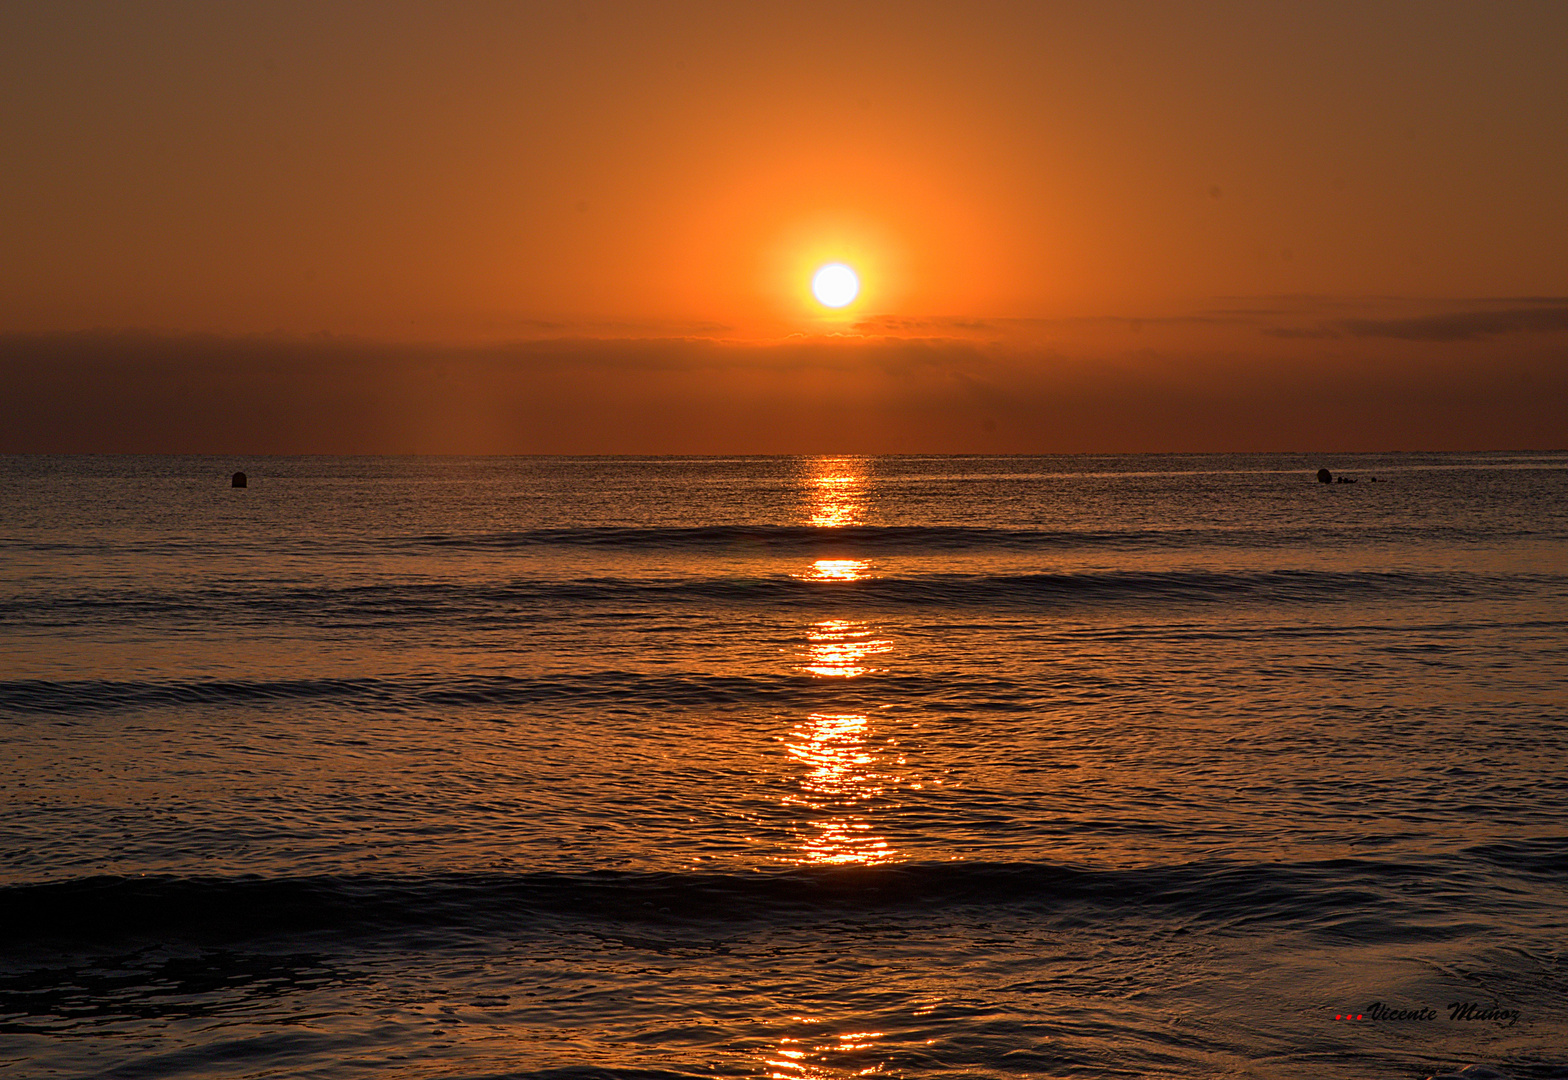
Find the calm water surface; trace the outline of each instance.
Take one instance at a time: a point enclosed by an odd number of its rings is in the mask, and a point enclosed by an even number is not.
[[[1510,1078],[1568,1076],[1568,454],[1045,458],[415,459],[0,458],[0,1075],[212,1077],[1423,1077],[1474,1065]],[[1315,484],[1320,464],[1360,482]]]

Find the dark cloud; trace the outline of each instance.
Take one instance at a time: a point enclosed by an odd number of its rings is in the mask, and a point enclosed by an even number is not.
[[[975,318],[937,317],[906,317],[879,315],[858,320],[854,325],[854,331],[863,334],[884,334],[937,336],[959,334],[970,335],[992,331],[998,329],[998,321]]]
[[[1568,350],[1554,339],[1497,336],[1468,350],[1416,356],[1347,337],[1328,355],[1303,356],[1281,343],[1245,353],[1193,345],[1132,348],[1146,339],[1115,334],[1116,349],[1094,352],[936,337],[815,338],[756,344],[674,338],[563,338],[464,348],[348,340],[98,333],[0,337],[0,452],[269,453],[595,453],[1079,452],[1282,449],[1553,449],[1568,446]]]
[[[1062,333],[1113,327],[1137,331],[1147,327],[1223,326],[1245,321],[1233,313],[1196,312],[1182,315],[1107,315],[1041,318],[1017,317],[975,318],[933,316],[913,317],[879,315],[866,317],[853,324],[854,331],[859,334],[904,337],[925,337],[934,340],[989,340],[996,343],[1046,339]]]
[[[1568,330],[1568,305],[1533,308],[1471,311],[1393,319],[1345,319],[1333,325],[1348,335],[1360,338],[1383,338],[1424,342],[1445,342],[1466,341],[1489,336],[1525,333],[1559,332]]]
[[[1285,340],[1308,339],[1331,339],[1340,337],[1342,332],[1323,326],[1302,328],[1290,327],[1279,327],[1265,328],[1262,332],[1269,336]]]

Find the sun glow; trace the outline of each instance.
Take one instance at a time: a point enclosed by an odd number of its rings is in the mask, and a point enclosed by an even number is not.
[[[852,268],[842,263],[830,263],[818,268],[812,279],[812,293],[822,305],[833,308],[842,308],[854,301],[860,290],[859,278]]]

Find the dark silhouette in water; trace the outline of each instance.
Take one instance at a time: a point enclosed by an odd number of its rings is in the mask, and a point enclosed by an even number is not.
[[[1336,477],[1326,468],[1320,468],[1316,474],[1316,478],[1319,483],[1326,484],[1334,483],[1343,484],[1351,484],[1356,483],[1356,479],[1343,476]]]
[[[231,480],[231,488],[246,488],[248,483],[246,474],[242,471],[238,471],[233,474]]]

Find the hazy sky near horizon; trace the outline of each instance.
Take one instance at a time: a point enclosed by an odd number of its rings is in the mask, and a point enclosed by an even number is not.
[[[1543,448],[1568,445],[1568,5],[1549,3],[617,4],[13,3],[0,7],[0,391],[0,451],[779,452]],[[831,259],[855,265],[864,289],[839,313],[811,299],[810,270]]]

